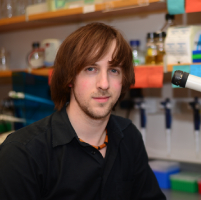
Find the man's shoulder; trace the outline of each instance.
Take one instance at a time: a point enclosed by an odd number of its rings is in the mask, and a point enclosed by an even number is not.
[[[112,119],[119,128],[124,134],[124,136],[129,137],[134,137],[135,139],[138,138],[140,139],[141,138],[141,134],[137,127],[134,125],[130,119],[115,115],[111,115],[111,117]]]
[[[111,118],[116,125],[119,126],[119,127],[122,131],[124,129],[131,124],[132,124],[132,121],[129,119],[116,115],[113,115],[112,113]]]
[[[111,118],[119,128],[121,131],[126,131],[131,130],[136,132],[140,132],[139,131],[137,128],[130,119],[115,115],[111,115]]]
[[[28,143],[37,138],[41,138],[41,139],[46,137],[45,135],[50,127],[51,127],[51,116],[53,115],[51,115],[24,127],[20,129],[15,131],[7,136],[6,140],[2,143],[2,146],[7,145],[11,143],[15,143],[24,146],[26,146]]]

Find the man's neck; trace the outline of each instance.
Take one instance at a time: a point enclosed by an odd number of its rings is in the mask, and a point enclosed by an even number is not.
[[[87,115],[80,109],[74,110],[75,109],[72,110],[70,105],[68,105],[68,106],[66,109],[69,119],[75,131],[79,138],[92,145],[96,145],[97,146],[101,145],[104,141],[106,132],[105,131],[110,115],[102,119],[93,119]]]

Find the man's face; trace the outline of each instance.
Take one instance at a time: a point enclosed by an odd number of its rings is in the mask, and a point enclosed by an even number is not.
[[[118,66],[113,67],[108,64],[112,59],[112,55],[114,51],[116,44],[115,40],[114,40],[107,54],[101,59],[92,65],[86,67],[77,75],[74,83],[72,87],[71,97],[70,102],[70,106],[75,110],[83,112],[91,118],[96,119],[102,119],[106,117],[110,114],[113,107],[116,103],[120,96],[122,87],[122,69]]]

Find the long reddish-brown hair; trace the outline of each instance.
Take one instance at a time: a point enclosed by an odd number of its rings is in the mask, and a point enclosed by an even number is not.
[[[113,53],[113,59],[109,62],[113,66],[121,66],[123,72],[122,89],[120,97],[121,98],[123,97],[131,84],[135,83],[132,59],[132,51],[129,45],[118,30],[108,25],[101,23],[91,23],[87,25],[80,28],[67,37],[61,45],[58,51],[55,61],[54,65],[54,69],[51,81],[51,97],[55,104],[55,109],[60,110],[70,99],[70,94],[71,88],[68,86],[73,83],[77,74],[85,67],[89,65],[93,64],[102,58],[108,51],[111,45],[113,40],[116,40],[116,45],[115,49]]]

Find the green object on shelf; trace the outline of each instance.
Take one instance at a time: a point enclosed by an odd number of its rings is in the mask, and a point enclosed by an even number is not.
[[[94,0],[84,0],[84,3],[87,4],[94,4]]]
[[[12,124],[10,122],[6,122],[2,121],[1,123],[0,121],[0,134],[3,133],[7,132],[12,130]]]
[[[198,191],[198,179],[200,179],[201,178],[201,174],[197,173],[190,173],[181,172],[181,173],[173,175],[170,176],[171,188],[173,190],[182,191],[192,193],[197,193]]]
[[[52,11],[59,10],[60,9],[64,9],[68,8],[68,4],[67,0],[47,0],[47,5],[49,10]]]
[[[196,54],[191,56],[193,57],[191,58],[196,59],[201,59],[201,54]]]

